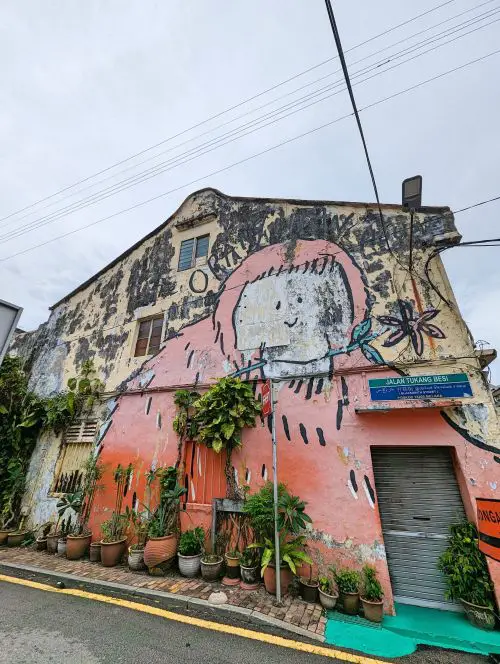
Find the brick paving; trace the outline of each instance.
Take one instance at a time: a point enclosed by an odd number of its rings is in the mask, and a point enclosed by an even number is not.
[[[275,598],[267,593],[262,585],[255,591],[247,591],[238,587],[227,587],[219,583],[206,582],[200,578],[188,579],[181,576],[174,570],[170,570],[165,577],[151,577],[145,572],[136,572],[129,570],[128,566],[122,565],[112,568],[104,568],[98,563],[92,563],[87,559],[76,561],[70,561],[60,556],[29,549],[0,547],[0,562],[33,566],[55,573],[73,574],[91,580],[98,580],[118,583],[134,587],[162,591],[206,600],[212,592],[222,590],[227,596],[229,605],[245,608],[305,629],[315,635],[324,636],[326,621],[321,606],[310,604],[298,598],[288,595],[284,597],[282,606],[275,606]]]

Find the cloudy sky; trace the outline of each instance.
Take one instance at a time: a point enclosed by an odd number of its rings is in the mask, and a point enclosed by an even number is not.
[[[347,95],[340,85],[335,49],[323,0],[267,0],[239,1],[131,0],[48,0],[43,3],[3,0],[0,12],[0,148],[0,297],[25,307],[20,326],[30,330],[48,317],[48,307],[168,217],[191,191],[210,185],[232,195],[366,201],[374,198],[354,121],[350,117],[223,171],[228,166],[345,115],[350,111]],[[334,7],[360,108],[476,59],[490,57],[364,111],[362,117],[382,202],[399,202],[401,180],[418,172],[423,175],[425,205],[449,205],[454,210],[499,195],[498,164],[500,126],[498,122],[500,53],[489,55],[500,47],[500,2],[496,0],[423,0],[419,4],[387,0],[336,0]],[[443,256],[463,314],[475,337],[500,347],[498,312],[500,301],[500,248],[454,248]],[[500,201],[457,215],[456,224],[466,240],[499,236]],[[114,217],[25,253],[19,253],[109,216]],[[120,215],[115,213],[165,193],[162,197]],[[32,205],[82,180],[76,187]],[[493,379],[500,384],[500,369],[493,366]]]

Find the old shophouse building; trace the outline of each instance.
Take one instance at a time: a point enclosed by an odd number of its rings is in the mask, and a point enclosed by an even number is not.
[[[86,456],[96,443],[108,468],[133,462],[134,471],[125,503],[132,507],[143,500],[145,472],[153,466],[175,463],[179,443],[171,425],[175,412],[172,395],[180,386],[202,389],[224,375],[235,375],[252,382],[258,395],[262,380],[274,378],[277,396],[276,415],[280,479],[307,502],[313,524],[308,536],[317,564],[375,564],[379,570],[390,609],[394,596],[404,602],[435,606],[446,605],[443,580],[435,565],[451,522],[464,514],[475,518],[475,497],[500,497],[500,435],[492,396],[483,374],[484,354],[479,353],[461,316],[437,249],[460,242],[449,208],[422,208],[415,216],[413,270],[409,270],[409,215],[398,205],[383,205],[383,223],[374,205],[359,203],[235,198],[207,188],[191,195],[166,222],[52,307],[49,320],[36,331],[18,335],[12,349],[29,361],[32,388],[45,395],[61,390],[86,359],[92,359],[107,392],[102,412],[71,427],[62,438],[47,436],[40,438],[31,463],[23,509],[33,523],[41,523],[53,516],[58,495],[72,486]],[[184,481],[188,490],[185,508],[193,523],[209,523],[212,498],[224,496],[223,462],[210,450],[189,445],[183,452]],[[272,475],[270,430],[265,420],[244,433],[242,449],[233,458],[236,482],[255,488]],[[113,507],[111,472],[95,504],[94,531]],[[500,592],[500,564],[489,561],[492,575]]]

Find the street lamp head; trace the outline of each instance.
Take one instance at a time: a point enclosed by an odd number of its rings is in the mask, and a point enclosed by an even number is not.
[[[405,179],[402,184],[402,206],[407,209],[417,209],[421,207],[422,193],[422,176],[418,175]]]

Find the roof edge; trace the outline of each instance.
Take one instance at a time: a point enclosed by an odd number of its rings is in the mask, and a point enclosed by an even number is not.
[[[97,279],[129,255],[143,243],[165,228],[189,199],[204,192],[210,191],[225,199],[236,201],[251,201],[265,203],[280,203],[300,205],[321,205],[372,208],[378,208],[378,203],[323,200],[275,198],[244,196],[230,196],[212,187],[204,187],[189,194],[167,219],[123,252],[88,279],[48,308],[51,311],[79,292],[85,289]],[[442,214],[452,211],[448,206],[424,206],[419,209],[420,212]],[[403,209],[402,204],[391,204],[381,203],[381,209]]]

